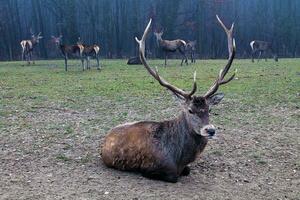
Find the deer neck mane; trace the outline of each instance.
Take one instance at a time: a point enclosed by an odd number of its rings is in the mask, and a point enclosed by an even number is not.
[[[167,126],[169,130],[169,134],[187,135],[188,136],[193,135],[197,135],[188,121],[187,113],[184,111],[182,111],[177,117],[171,120],[167,121],[166,122],[166,126]],[[185,134],[182,134],[183,133]]]
[[[30,41],[32,45],[32,46],[36,46],[37,43],[36,40],[32,39]]]
[[[168,147],[165,149],[169,149],[169,153],[173,155],[177,163],[183,163],[183,165],[193,161],[198,151],[202,151],[207,143],[207,139],[204,137],[196,133],[192,128],[188,122],[187,113],[182,111],[180,115],[176,118],[172,120],[166,121],[161,129],[164,134],[159,134],[160,140],[163,144],[163,146]]]

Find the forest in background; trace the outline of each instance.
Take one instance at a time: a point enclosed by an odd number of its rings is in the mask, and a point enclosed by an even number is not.
[[[227,55],[226,36],[216,21],[215,15],[218,14],[227,26],[235,21],[235,34],[238,57],[250,57],[250,42],[255,39],[272,42],[274,48],[280,57],[298,57],[300,53],[299,39],[300,35],[300,1],[295,0],[166,0],[0,0],[0,60],[21,60],[20,40],[30,38],[30,28],[36,33],[42,32],[43,38],[38,45],[35,54],[41,59],[60,58],[60,53],[51,41],[51,36],[63,35],[63,44],[75,44],[79,36],[85,44],[99,44],[101,48],[101,57],[110,58],[122,58],[137,55],[137,47],[134,37],[141,36],[149,17],[153,18],[153,30],[164,30],[163,39],[172,39],[197,40],[197,57],[204,58],[221,58]],[[162,53],[158,48],[155,38],[152,33],[147,43],[147,47],[152,57],[161,57]]]

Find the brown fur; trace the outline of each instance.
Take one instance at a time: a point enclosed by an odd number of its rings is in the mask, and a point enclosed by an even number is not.
[[[63,36],[61,35],[58,37],[56,37],[52,36],[53,41],[60,50],[64,57],[65,61],[65,71],[69,70],[68,69],[68,65],[67,62],[69,54],[70,55],[79,55],[79,56],[81,60],[83,70],[85,69],[84,64],[84,60],[83,56],[84,46],[82,44],[68,45],[62,44],[62,42],[61,41]]]
[[[180,39],[172,40],[163,40],[162,37],[163,32],[156,33],[155,31],[154,35],[155,35],[160,48],[165,52],[165,67],[167,63],[167,54],[170,52],[174,52],[179,51],[182,55],[183,56],[181,64],[182,66],[184,59],[185,61],[185,63],[188,64],[187,58],[185,54],[186,48],[186,43],[185,41]]]
[[[102,157],[105,164],[110,167],[114,167],[118,169],[125,170],[135,170],[146,169],[153,166],[155,163],[155,161],[159,159],[160,155],[153,151],[151,138],[154,136],[151,134],[155,128],[155,124],[150,122],[138,122],[138,123],[127,125],[126,124],[112,129],[106,138],[104,144],[102,148]]]
[[[143,121],[125,124],[116,127],[109,131],[101,148],[101,155],[104,163],[109,167],[115,168],[120,170],[135,171],[141,172],[144,176],[152,178],[160,179],[171,182],[176,182],[179,176],[185,171],[189,170],[187,165],[195,160],[198,154],[200,154],[204,149],[207,143],[207,138],[194,131],[196,127],[200,129],[209,124],[208,115],[208,105],[202,97],[194,97],[194,101],[191,101],[190,110],[194,110],[196,115],[202,118],[202,123],[194,125],[193,119],[190,118],[195,114],[191,114],[185,111],[175,119],[161,122]],[[199,104],[199,99],[201,99]]]
[[[274,51],[272,47],[272,44],[270,42],[255,40],[251,42],[250,43],[250,44],[252,52],[251,51],[252,62],[254,62],[254,54],[259,51],[258,60],[259,61],[262,55],[265,54],[272,54],[273,57],[276,62],[278,61],[278,57],[276,53],[274,53]],[[267,55],[265,55],[265,59],[267,62]]]
[[[82,44],[83,48],[84,47],[83,51],[83,55],[85,56],[87,64],[87,69],[90,69],[90,58],[91,56],[95,58],[97,62],[97,69],[100,70],[99,58],[99,54],[100,48],[99,46],[94,44],[95,45],[86,45]]]
[[[40,32],[36,37],[33,33],[32,35],[32,39],[28,40],[22,40],[20,43],[22,50],[22,60],[27,60],[27,61],[29,65],[31,60],[34,65],[34,60],[32,60],[33,53],[34,47],[38,44],[40,39],[42,39],[42,36],[40,36]]]

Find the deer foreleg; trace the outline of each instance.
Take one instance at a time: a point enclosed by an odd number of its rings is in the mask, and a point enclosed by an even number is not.
[[[195,57],[195,52],[193,50],[193,63],[195,63],[196,62]]]
[[[264,52],[262,52],[266,62],[267,60],[268,52],[262,51]]]
[[[69,70],[68,69],[67,65],[67,61],[68,57],[67,59],[67,53],[64,57],[65,61],[65,71]]]
[[[28,66],[29,64],[30,66],[31,57],[31,53],[30,51],[27,55]]]
[[[259,51],[258,61],[258,63],[260,59],[262,54],[262,51]]]
[[[254,62],[254,57],[255,51],[252,51],[251,54],[251,61]]]
[[[87,68],[90,70],[91,69],[90,64],[90,59],[91,61],[90,56],[88,56],[87,59],[88,63],[87,61]]]
[[[22,51],[22,59],[24,62],[25,58],[25,53],[23,49]]]
[[[80,56],[81,61],[82,65],[83,71],[85,70],[84,60],[83,56]]]
[[[33,52],[31,52],[31,57],[30,58],[32,62],[32,64],[36,64],[35,63],[33,56]]]
[[[165,68],[167,64],[167,52],[165,52]]]
[[[188,64],[188,60],[184,50],[183,51],[180,47],[179,50],[180,54],[181,53],[183,57],[181,62],[181,66],[182,66],[184,59],[187,66]]]
[[[100,67],[99,61],[99,57],[98,54],[96,54],[97,66],[97,70],[98,70],[102,69]]]

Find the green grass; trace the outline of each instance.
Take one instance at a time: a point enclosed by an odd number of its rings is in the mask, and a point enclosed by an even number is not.
[[[56,159],[61,161],[66,162],[70,161],[71,159],[66,156],[63,154],[58,154],[56,157]]]
[[[51,109],[73,109],[81,111],[91,109],[96,112],[109,115],[113,123],[126,120],[131,110],[138,110],[141,114],[160,113],[157,108],[166,109],[173,103],[170,93],[160,86],[146,71],[142,66],[127,66],[125,60],[102,60],[103,70],[98,71],[94,68],[89,71],[81,71],[80,62],[75,60],[71,61],[68,73],[64,71],[63,61],[56,60],[54,61],[37,61],[35,66],[21,66],[23,62],[0,62],[0,69],[0,117],[6,117],[15,115],[24,111],[33,113],[41,107],[51,107]],[[265,116],[255,116],[255,113],[265,107],[275,106],[296,109],[300,107],[299,101],[300,71],[300,59],[281,59],[277,64],[271,60],[252,63],[248,60],[235,60],[231,70],[238,69],[237,79],[219,89],[226,94],[226,100],[228,104],[228,109],[237,108],[245,115],[241,118],[256,117],[256,121],[262,121],[266,123],[271,120],[281,120],[275,116],[269,116],[266,120]],[[165,68],[162,60],[149,60],[151,66],[158,66],[160,74],[171,83],[186,90],[191,90],[193,72],[197,70],[198,95],[203,94],[211,85],[219,71],[225,64],[226,60],[198,60],[196,64],[181,67],[178,60],[169,60],[169,66]],[[222,117],[223,123],[231,123],[231,117]],[[125,108],[117,115],[112,113],[121,106]],[[74,131],[68,125],[64,133],[69,134]],[[4,127],[6,123],[0,122],[0,128]],[[296,115],[291,118],[298,120],[300,116]]]

